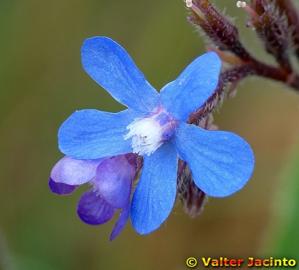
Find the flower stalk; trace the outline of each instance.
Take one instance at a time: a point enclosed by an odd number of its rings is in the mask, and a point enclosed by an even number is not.
[[[283,83],[299,92],[299,75],[292,65],[290,60],[292,50],[299,54],[299,16],[291,1],[267,0],[252,0],[250,4],[243,8],[249,15],[249,24],[255,29],[258,36],[264,44],[265,50],[273,56],[276,60],[278,65],[274,66],[267,64],[251,55],[240,40],[237,27],[226,17],[222,14],[211,4],[209,0],[193,0],[192,5],[189,9],[190,13],[188,19],[197,29],[203,31],[212,43],[211,48],[218,52],[223,61],[233,66],[233,77],[228,80],[230,83],[234,83],[233,78],[236,78],[235,84],[240,81],[239,77],[243,78],[254,75],[278,81]],[[229,56],[235,58],[235,65],[228,61]],[[291,37],[289,37],[289,29],[291,29]],[[222,92],[221,87],[216,90]],[[246,76],[244,76],[244,70],[246,70]],[[220,82],[220,84],[226,84],[226,82]],[[238,71],[242,74],[236,75]],[[232,73],[227,73],[225,77]]]

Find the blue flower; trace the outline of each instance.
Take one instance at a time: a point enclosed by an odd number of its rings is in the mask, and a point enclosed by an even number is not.
[[[147,234],[157,229],[168,217],[174,205],[176,193],[178,158],[186,161],[190,168],[196,185],[208,195],[215,197],[223,197],[228,196],[242,189],[251,176],[254,166],[254,157],[252,149],[247,142],[233,133],[221,131],[209,131],[186,123],[190,114],[202,106],[213,93],[218,83],[218,79],[222,63],[216,53],[212,52],[207,53],[195,59],[181,74],[177,79],[167,84],[159,93],[148,83],[129,55],[119,44],[107,37],[93,37],[85,41],[82,47],[82,64],[88,75],[111,94],[113,98],[128,108],[118,113],[112,113],[89,109],[74,112],[60,127],[58,135],[60,149],[66,156],[79,160],[92,160],[132,153],[143,156],[143,167],[138,184],[133,196],[131,206],[131,220],[136,231],[141,234]]]

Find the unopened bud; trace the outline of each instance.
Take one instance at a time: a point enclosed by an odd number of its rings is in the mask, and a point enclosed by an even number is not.
[[[185,162],[181,161],[180,162],[181,172],[178,177],[178,181],[177,185],[178,195],[183,205],[184,210],[186,214],[187,214],[191,217],[194,218],[201,214],[205,205],[207,198],[206,194],[197,187],[194,182],[192,178],[191,172]]]
[[[207,0],[193,0],[192,2],[193,4],[191,9],[192,11],[191,15],[189,19],[194,25],[199,26],[220,50],[224,50],[233,52],[237,56],[244,61],[248,61],[250,59],[250,55],[242,45],[240,41],[238,31],[236,27],[223,15]]]
[[[192,0],[187,0],[185,1],[187,8],[191,8],[193,5]]]
[[[237,1],[236,6],[239,8],[245,8],[247,5],[248,4],[244,1]]]
[[[252,24],[255,28],[257,33],[264,43],[266,48],[267,52],[273,55],[276,59],[279,64],[287,70],[291,70],[289,61],[288,50],[290,46],[289,41],[289,28],[287,22],[283,14],[278,12],[274,3],[263,0],[253,0],[252,8],[256,15],[250,14]]]

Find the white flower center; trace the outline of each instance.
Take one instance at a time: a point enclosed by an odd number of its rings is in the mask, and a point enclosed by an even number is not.
[[[132,139],[132,144],[133,152],[142,155],[150,155],[158,149],[163,143],[165,141],[172,135],[175,125],[175,121],[162,111],[150,117],[141,118],[139,119],[135,119],[130,125],[126,126],[129,131],[124,137],[125,140]],[[158,119],[162,117],[160,116],[167,117],[167,121]]]

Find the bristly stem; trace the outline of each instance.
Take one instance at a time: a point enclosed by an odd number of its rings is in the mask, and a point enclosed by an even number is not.
[[[277,7],[281,14],[283,14],[286,16],[288,24],[291,28],[291,37],[295,46],[295,51],[298,58],[299,58],[299,15],[297,11],[295,6],[291,0],[271,0]]]
[[[271,66],[262,62],[256,60],[252,62],[251,61],[250,65],[254,75],[260,76],[278,81],[284,83],[290,87],[292,87],[295,91],[299,92],[299,76],[293,69],[289,72],[286,70],[282,68]]]
[[[292,66],[290,59],[289,51],[292,49],[299,55],[299,16],[290,0],[285,1],[275,0],[252,0],[251,5],[244,9],[246,11],[250,10],[253,12],[248,12],[250,19],[250,24],[255,28],[259,38],[263,41],[266,51],[274,56],[277,62],[277,66],[270,65],[258,60],[250,54],[240,40],[237,27],[231,23],[229,19],[222,14],[207,0],[192,0],[192,7],[189,7],[190,12],[189,21],[197,28],[202,30],[209,38],[214,46],[214,50],[218,52],[223,61],[229,63],[234,67],[229,70],[224,71],[220,78],[219,85],[214,94],[206,104],[206,105],[197,112],[189,119],[194,122],[194,115],[200,115],[204,117],[205,112],[211,112],[214,107],[217,107],[217,99],[223,95],[224,89],[228,82],[236,86],[238,82],[248,76],[254,75],[282,82],[297,92],[299,92],[299,75]],[[293,40],[291,44],[289,36],[291,32]],[[232,58],[232,54],[235,62],[227,61]]]

